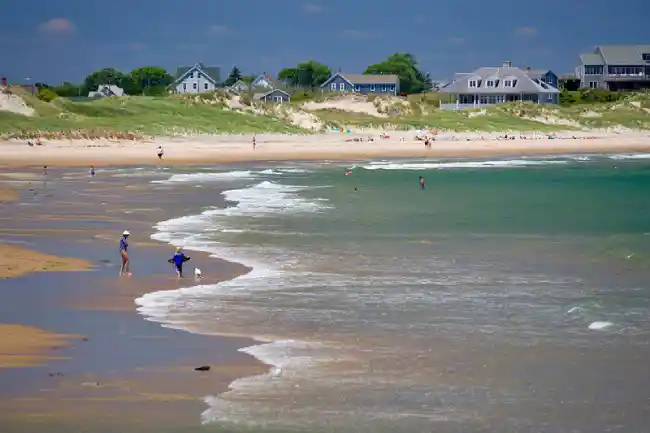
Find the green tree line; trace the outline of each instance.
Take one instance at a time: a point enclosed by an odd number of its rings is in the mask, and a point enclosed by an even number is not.
[[[75,84],[67,82],[54,86],[45,85],[39,89],[39,96],[43,99],[51,100],[55,97],[83,97],[96,90],[101,85],[108,84],[115,85],[123,89],[126,94],[131,95],[161,96],[167,93],[169,84],[173,83],[175,77],[163,68],[155,66],[147,66],[135,69],[127,73],[113,68],[105,68],[94,72],[87,76],[81,84]],[[418,93],[432,88],[430,76],[420,70],[417,61],[413,55],[406,53],[397,53],[388,57],[385,61],[368,66],[363,74],[394,74],[400,77],[400,88],[403,93]],[[309,60],[292,67],[282,69],[276,79],[288,87],[313,90],[317,88],[332,76],[332,71],[327,65],[313,60]],[[240,80],[251,82],[257,75],[244,75],[240,69],[235,65],[222,85],[227,86],[234,84]]]

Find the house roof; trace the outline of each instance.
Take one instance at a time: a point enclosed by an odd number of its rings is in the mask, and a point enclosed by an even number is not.
[[[602,58],[599,54],[591,53],[580,54],[580,59],[582,64],[585,65],[604,65],[604,62]]]
[[[468,93],[477,94],[504,94],[537,93],[559,93],[558,89],[528,75],[527,72],[517,67],[482,67],[470,73],[465,73],[455,74],[453,82],[442,88],[440,92],[460,94]],[[516,82],[513,88],[504,88],[500,81],[498,87],[490,88],[484,87],[485,80],[494,77],[502,81],[505,78],[511,78]],[[469,88],[469,80],[475,77],[481,81],[481,88]]]
[[[526,74],[530,77],[534,79],[539,79],[543,76],[549,72],[552,72],[548,69],[525,69]]]
[[[253,95],[253,99],[261,99],[266,97],[274,93],[281,93],[285,95],[290,98],[290,94],[280,89],[273,89],[268,92],[264,93],[256,93]]]
[[[644,64],[642,54],[650,54],[650,45],[603,45],[596,48],[596,53],[600,53],[605,64],[610,65],[640,65]]]
[[[340,76],[351,84],[355,85],[358,84],[399,84],[399,78],[397,75],[389,74],[384,75],[382,74],[358,74],[340,73],[340,72],[333,75],[320,86],[323,87],[330,83],[335,77]]]
[[[274,87],[278,87],[278,84],[274,78],[270,75],[266,73],[263,73],[254,79],[252,83],[253,83],[254,86],[256,82],[262,79],[265,79],[270,85]]]
[[[200,69],[202,73],[214,82],[215,84],[220,82],[220,68],[215,66],[206,66],[199,62],[194,65],[190,66],[182,66],[177,69],[175,83],[182,80],[190,71],[196,69]]]

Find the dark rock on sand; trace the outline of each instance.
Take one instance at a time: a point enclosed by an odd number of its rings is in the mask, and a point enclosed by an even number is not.
[[[195,371],[209,371],[211,367],[209,366],[202,366],[194,368]]]

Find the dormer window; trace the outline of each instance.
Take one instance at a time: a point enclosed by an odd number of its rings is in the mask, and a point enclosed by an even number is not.
[[[642,55],[642,59],[646,62],[650,62],[650,53],[643,53]]]
[[[504,80],[503,86],[507,88],[509,88],[513,87],[512,84],[512,80]]]
[[[486,85],[486,87],[493,88],[491,87],[495,87],[495,81],[493,80],[487,80]]]
[[[480,76],[476,76],[471,78],[468,80],[468,87],[471,88],[478,88],[481,86],[482,82],[481,78]]]

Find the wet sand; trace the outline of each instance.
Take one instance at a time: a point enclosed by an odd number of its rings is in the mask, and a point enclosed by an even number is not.
[[[86,260],[75,258],[61,257],[56,255],[43,253],[18,246],[9,244],[0,244],[0,279],[5,278],[13,278],[33,272],[70,271],[79,271],[91,269],[92,264]]]
[[[205,408],[203,398],[226,390],[229,383],[237,378],[267,371],[268,367],[237,350],[254,343],[249,339],[201,336],[164,328],[135,314],[134,298],[151,291],[183,287],[194,283],[193,278],[177,281],[167,260],[173,248],[149,240],[151,227],[158,221],[176,216],[185,209],[204,205],[191,196],[165,191],[164,205],[174,199],[179,209],[162,209],[159,191],[152,191],[148,179],[106,179],[90,182],[84,178],[65,180],[71,169],[59,167],[49,171],[47,181],[23,186],[22,199],[0,207],[0,243],[23,254],[40,258],[40,268],[23,268],[0,281],[0,323],[12,324],[10,328],[0,328],[0,335],[11,329],[14,337],[0,340],[0,353],[9,353],[12,369],[0,369],[0,424],[4,431],[78,431],[90,428],[94,431],[160,431],[164,429],[200,430],[200,414]],[[246,267],[210,257],[204,253],[187,252],[192,258],[191,264],[202,269],[205,283],[213,283],[248,272]],[[126,228],[131,231],[130,252],[133,277],[118,278],[119,256],[116,251],[120,232]],[[211,372],[196,372],[193,367],[210,364]],[[92,264],[91,272],[52,272],[59,270],[87,269]],[[65,266],[57,255],[63,252],[66,257]],[[39,174],[36,170],[25,172],[25,177]]]

